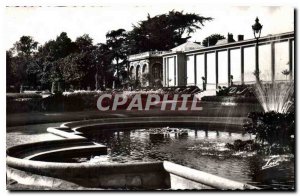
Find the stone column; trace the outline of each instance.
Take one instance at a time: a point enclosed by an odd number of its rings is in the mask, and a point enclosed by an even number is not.
[[[258,39],[256,40],[255,51],[255,66],[256,80],[257,80],[256,82],[260,81],[259,80],[260,75],[259,68],[259,48]]]
[[[215,59],[216,73],[216,89],[218,89],[218,52],[216,49],[215,54]]]
[[[204,56],[204,62],[205,76],[205,81],[203,85],[203,90],[206,90],[207,78],[207,54],[205,51]]]
[[[272,84],[275,80],[275,43],[273,42],[271,42],[271,78]]]
[[[228,86],[231,86],[231,60],[230,49],[227,49],[227,59],[228,73]]]
[[[194,82],[196,86],[197,84],[198,81],[197,80],[197,63],[196,54],[194,54]]]
[[[241,52],[241,83],[244,84],[244,47],[242,47],[240,48]]]
[[[288,79],[293,80],[293,62],[294,64],[293,59],[293,40],[291,39],[289,39],[289,72],[290,72],[289,76],[290,78]]]

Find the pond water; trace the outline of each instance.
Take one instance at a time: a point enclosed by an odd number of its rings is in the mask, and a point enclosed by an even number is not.
[[[85,135],[92,140],[107,145],[108,149],[108,155],[104,155],[83,159],[77,159],[78,162],[92,162],[97,163],[110,162],[117,163],[158,161],[166,160],[223,177],[234,180],[243,182],[267,189],[294,189],[294,160],[289,159],[289,161],[283,162],[280,166],[265,170],[260,169],[267,161],[266,157],[262,157],[253,152],[236,152],[225,147],[226,143],[233,143],[236,139],[245,140],[255,139],[253,135],[233,132],[227,132],[215,130],[203,130],[168,128],[164,128],[168,132],[157,132],[157,128],[137,129],[129,131],[107,131],[103,133],[95,135]]]

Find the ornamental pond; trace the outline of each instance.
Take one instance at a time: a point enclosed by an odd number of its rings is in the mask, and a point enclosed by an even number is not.
[[[264,157],[253,152],[239,151],[230,150],[225,144],[232,143],[236,140],[248,141],[252,139],[256,136],[238,131],[220,131],[217,129],[199,129],[191,128],[163,127],[159,128],[155,127],[154,128],[136,129],[129,130],[101,131],[94,130],[92,134],[83,134],[92,141],[106,145],[108,149],[107,155],[103,155],[88,157],[74,157],[68,160],[55,160],[63,162],[88,162],[97,164],[110,163],[125,163],[144,162],[161,161],[166,160],[192,168],[213,174],[233,180],[239,181],[265,189],[285,189],[289,190],[294,189],[294,159],[292,155],[285,155],[280,158],[281,162],[278,166],[263,170],[262,168],[270,157]]]

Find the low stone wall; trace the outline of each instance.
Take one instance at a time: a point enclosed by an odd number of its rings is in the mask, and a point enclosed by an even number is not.
[[[24,185],[28,185],[28,187],[26,190],[33,186],[34,186],[35,190],[40,189],[45,190],[43,189],[50,190],[48,189],[55,190],[79,190],[86,189],[73,183],[56,178],[38,175],[23,171],[11,168],[12,167],[7,167],[6,170],[7,179],[14,179],[18,180],[18,183]],[[13,190],[15,189],[11,189],[9,190]],[[8,186],[7,189],[9,189]]]
[[[204,172],[186,167],[184,166],[172,163],[173,162],[164,161],[163,166],[164,164],[164,169],[170,174],[171,188],[174,189],[208,189],[231,190],[239,190],[252,189],[256,189],[258,188],[247,184],[231,180],[221,177]]]
[[[159,123],[163,124],[174,123],[180,124],[184,123],[186,125],[184,126],[191,125],[208,125],[219,124],[224,126],[228,126],[232,125],[233,126],[242,127],[243,122],[242,121],[238,121],[237,119],[241,119],[243,118],[225,117],[209,117],[187,116],[154,116],[152,117],[139,117],[117,118],[107,118],[87,120],[68,122],[62,124],[61,127],[65,127],[73,129],[79,127],[86,127],[96,125],[108,125],[117,124],[118,126],[123,124],[126,125],[129,123],[134,124],[137,126],[142,123],[144,122],[148,124],[149,127],[149,123]]]
[[[116,118],[98,119],[63,123],[60,127],[66,128],[70,128],[77,133],[92,134],[95,130],[99,131],[103,131],[124,130],[128,130],[138,128],[148,128],[150,124],[152,127],[162,127],[171,126],[189,128],[214,129],[218,129],[224,131],[239,132],[243,131],[242,126],[244,122],[245,118],[215,117],[197,117],[193,116],[175,117],[161,116],[159,117],[142,117],[120,118]]]
[[[13,157],[7,157],[7,166],[38,175],[62,179],[76,184],[85,187],[103,188],[126,189],[165,189],[170,187],[169,174],[164,170],[162,162],[141,163],[121,164],[103,164],[81,163],[61,163],[51,162],[35,161],[15,158]],[[13,179],[17,181],[19,179]]]
[[[44,176],[61,179],[84,187],[111,189],[140,189],[144,190],[163,189],[172,189],[176,190],[180,189],[197,190],[215,189],[222,190],[235,190],[258,189],[257,187],[219,177],[208,173],[199,171],[166,161],[162,162],[111,164],[92,164],[86,163],[82,164],[74,163],[54,163],[26,160],[9,157],[6,162],[10,167],[35,174],[35,175]],[[38,182],[41,180],[37,179],[34,181]],[[19,181],[18,178],[13,180]]]
[[[87,130],[95,126],[100,126],[102,131],[117,128],[134,127],[136,126],[157,125],[161,126],[170,123],[175,123],[183,125],[193,124],[197,126],[205,122],[197,122],[197,117],[191,118],[164,118],[141,118],[137,119],[131,118],[130,122],[125,119],[115,119],[95,120],[62,124],[62,127],[69,127],[73,129],[63,128],[51,128],[48,130],[67,139],[41,142],[21,145],[7,149],[7,166],[39,176],[44,176],[61,179],[84,187],[88,187],[110,189],[141,189],[145,190],[162,189],[209,189],[232,190],[256,189],[257,188],[240,182],[237,182],[223,178],[166,161],[162,162],[116,163],[73,163],[44,161],[50,156],[53,161],[55,156],[64,158],[68,155],[78,155],[72,146],[77,147],[87,153],[92,152],[97,144],[92,145],[87,139],[82,136],[78,136],[78,131]],[[17,174],[14,180],[19,181]],[[232,126],[239,126],[237,122]],[[222,125],[221,121],[218,125]]]

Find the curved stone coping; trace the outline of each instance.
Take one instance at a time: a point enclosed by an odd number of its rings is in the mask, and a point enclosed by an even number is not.
[[[7,164],[9,167],[32,173],[37,175],[57,178],[71,182],[84,187],[99,188],[112,188],[116,189],[121,188],[126,189],[130,188],[145,189],[165,189],[170,187],[169,179],[169,175],[163,168],[163,162],[135,163],[127,163],[122,164],[116,163],[103,164],[83,163],[61,163],[53,162],[35,161],[16,158],[7,156]],[[17,181],[19,179],[13,179]]]
[[[88,153],[90,149],[91,153],[98,151],[97,150],[103,154],[104,150],[106,152],[107,148],[104,145],[96,144],[87,140],[86,138],[82,137],[83,138],[68,139],[56,140],[39,142],[24,144],[12,147],[7,149],[7,156],[12,157],[24,159],[32,159],[37,158],[41,156],[54,155],[56,153],[59,155],[64,155],[64,156],[73,154],[73,155],[79,152],[83,153],[84,152]]]
[[[38,175],[8,167],[6,169],[6,174],[8,179],[18,180],[19,185],[20,184],[27,185],[31,185],[48,188],[48,189],[51,188],[51,190],[82,190],[83,188],[75,184],[61,179]]]
[[[88,157],[98,155],[103,155],[107,154],[107,147],[103,145],[97,144],[93,144],[85,146],[66,147],[54,150],[49,150],[45,152],[37,153],[27,157],[24,158],[26,159],[33,160],[37,160],[44,161],[48,160],[52,161],[55,160],[60,161],[58,160],[62,157],[66,158],[71,157],[71,158],[75,156],[78,157]]]
[[[81,134],[73,130],[68,127],[49,127],[48,129],[47,127],[47,132],[52,133],[52,134],[57,135],[64,138],[73,139],[77,139],[84,138],[84,139],[86,138],[77,134]]]
[[[112,124],[117,123],[119,124],[124,123],[128,123],[137,124],[141,123],[168,122],[190,123],[195,124],[209,124],[211,125],[216,124],[232,126],[240,127],[244,124],[243,123],[246,118],[240,117],[206,117],[184,116],[172,116],[168,117],[164,116],[161,116],[157,117],[139,117],[117,118],[110,118],[96,119],[88,120],[76,121],[64,123],[60,126],[63,128],[70,128],[74,130],[73,128],[80,127],[87,125],[104,124],[106,123],[111,125]]]
[[[88,151],[98,145],[88,141],[85,137],[73,137],[77,130],[84,129],[88,127],[102,126],[102,128],[108,128],[115,124],[115,128],[125,127],[138,126],[144,125],[151,126],[157,122],[159,126],[166,123],[175,123],[184,125],[191,124],[199,125],[205,123],[213,123],[211,122],[195,122],[196,118],[157,118],[136,118],[118,119],[92,120],[80,122],[66,123],[61,127],[71,127],[73,131],[68,128],[58,128],[56,133],[70,139],[47,141],[20,145],[7,149],[7,164],[9,167],[39,175],[47,176],[64,180],[86,187],[115,188],[131,188],[154,189],[168,188],[177,189],[177,185],[196,183],[194,187],[184,185],[185,188],[190,189],[204,186],[197,186],[199,185],[221,189],[252,189],[253,187],[242,183],[233,181],[203,172],[191,169],[183,166],[168,162],[160,162],[116,163],[103,163],[99,164],[89,163],[73,163],[47,162],[43,160],[56,155],[64,156],[76,148],[83,149]],[[218,123],[224,125],[224,122]],[[35,158],[39,160],[31,160]],[[236,122],[235,126],[239,125]]]
[[[218,129],[223,131],[238,132],[242,132],[242,125],[244,121],[244,118],[231,118],[204,117],[206,118],[200,117],[183,116],[181,117],[144,117],[118,118],[112,118],[93,120],[78,121],[65,123],[62,124],[61,127],[66,128],[70,128],[76,132],[80,134],[82,133],[87,134],[93,134],[96,129],[100,131],[104,131],[109,130],[109,131],[116,130],[127,130],[141,128],[148,128],[166,126],[170,126],[187,128],[206,129]]]
[[[32,150],[43,144],[43,142],[39,142],[12,147],[8,149],[7,164],[9,167],[17,169],[37,175],[61,179],[86,187],[109,188],[127,188],[150,189],[158,189],[167,188],[178,189],[179,186],[182,189],[208,189],[215,188],[224,190],[247,189],[255,189],[255,187],[223,178],[166,161],[150,162],[122,163],[74,163],[46,162],[44,161],[46,153],[38,153],[37,157],[39,157],[41,161],[33,160],[27,157],[27,159],[21,158],[15,155],[20,155],[19,150],[30,149]],[[90,144],[84,139],[66,139],[62,140],[47,141],[45,143],[53,145],[53,144],[62,145],[62,142],[79,145],[82,141],[85,145]],[[57,156],[58,150],[51,151],[53,156]],[[67,151],[62,149],[61,148],[61,152]],[[15,180],[18,181],[18,177],[17,175]]]
[[[88,187],[109,188],[144,188],[148,189],[153,188],[169,188],[176,189],[179,187],[186,189],[196,189],[199,187],[215,188],[223,190],[234,190],[257,189],[259,188],[253,186],[219,177],[208,173],[196,170],[166,161],[162,162],[134,163],[112,163],[108,164],[74,163],[59,163],[25,160],[11,157],[7,157],[7,164],[11,167],[35,174],[48,176],[53,178],[57,178],[69,181],[73,183]],[[182,186],[182,184],[190,183],[191,180],[196,186],[187,185]],[[182,177],[179,181],[177,177]]]
[[[211,174],[201,171],[190,168],[170,162],[164,160],[163,165],[165,170],[171,174],[175,175],[182,178],[196,182],[211,187],[223,190],[237,190],[254,189],[258,189],[257,187],[243,183],[231,180]],[[171,185],[172,187],[172,183],[171,181]]]
[[[65,177],[84,176],[90,176],[88,177],[97,176],[103,174],[114,174],[131,172],[133,173],[138,172],[157,171],[161,171],[163,168],[163,162],[149,162],[127,163],[106,163],[100,164],[84,162],[86,163],[64,163],[52,162],[36,161],[16,158],[7,156],[7,163],[10,167],[27,171],[34,173],[43,174],[49,176],[57,176],[57,174],[61,174]],[[58,175],[59,178],[63,176]]]

